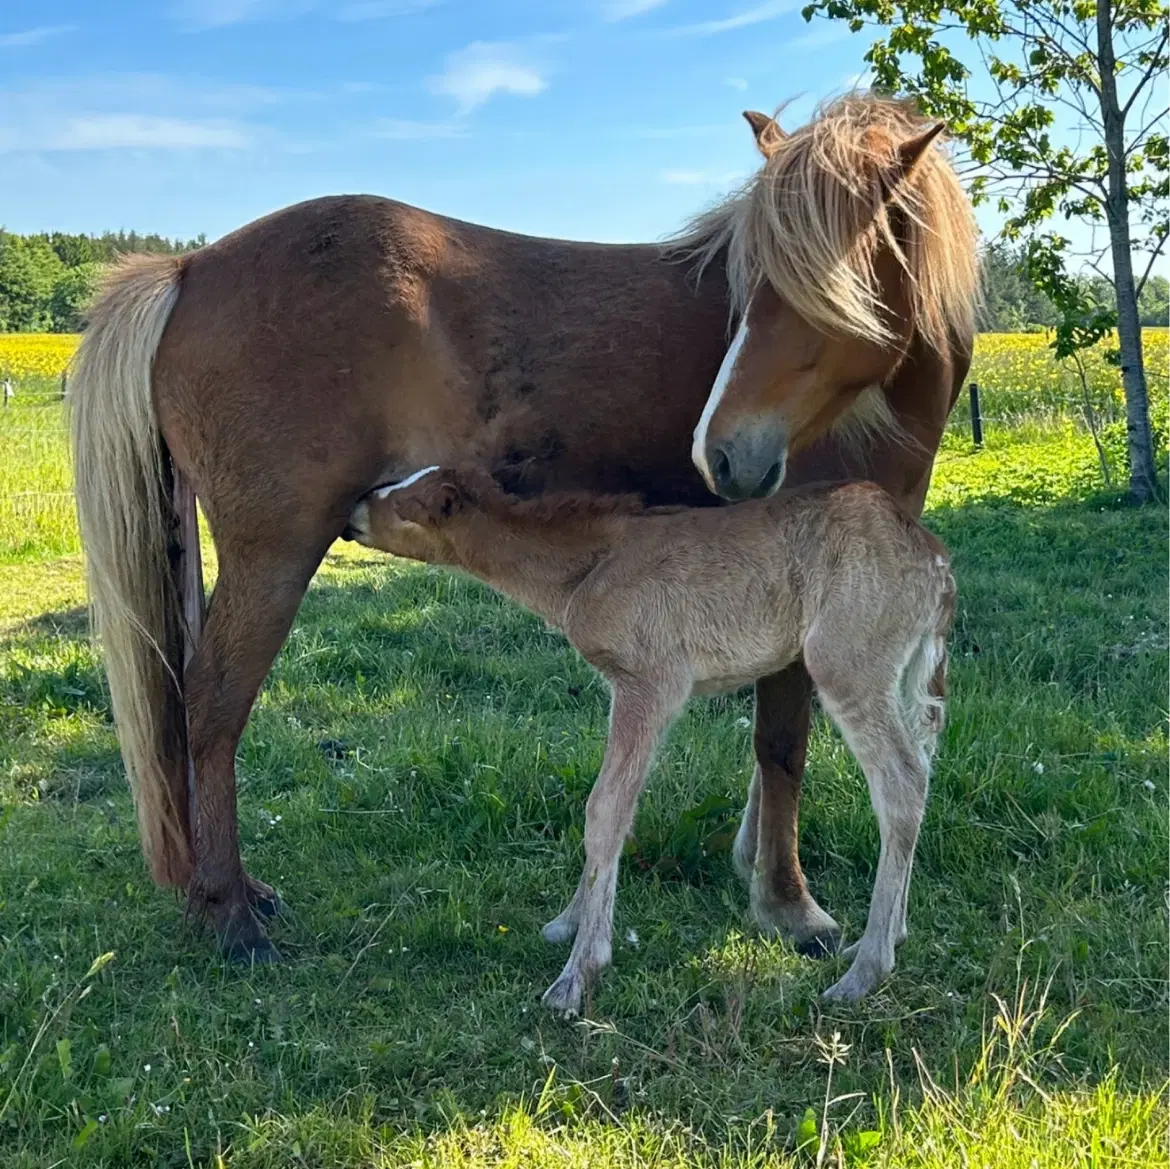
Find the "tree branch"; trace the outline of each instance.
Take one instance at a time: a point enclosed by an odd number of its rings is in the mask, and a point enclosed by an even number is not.
[[[1138,95],[1155,73],[1165,71],[1165,62],[1162,58],[1162,52],[1170,35],[1170,27],[1164,27],[1156,49],[1152,55],[1152,59],[1133,92],[1122,108],[1121,115],[1124,120]]]
[[[1159,239],[1156,247],[1151,251],[1150,258],[1140,279],[1135,285],[1135,296],[1139,298],[1151,273],[1154,263],[1163,250],[1167,238],[1164,233]]]
[[[1159,112],[1155,117],[1151,118],[1131,140],[1125,151],[1126,158],[1142,145],[1148,132],[1156,125],[1170,114],[1170,106]]]

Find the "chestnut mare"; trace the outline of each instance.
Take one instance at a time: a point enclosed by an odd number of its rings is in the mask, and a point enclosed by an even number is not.
[[[766,494],[784,480],[873,478],[916,515],[921,509],[938,441],[969,364],[977,265],[971,211],[929,125],[904,104],[866,94],[833,101],[789,137],[766,115],[748,115],[766,162],[749,185],[668,245],[607,246],[528,238],[444,218],[385,199],[356,195],[318,199],[277,212],[185,257],[137,257],[120,266],[93,310],[72,381],[74,472],[96,632],[101,636],[119,741],[135,798],[143,850],[155,882],[187,889],[191,909],[210,918],[227,953],[257,962],[279,958],[260,921],[280,907],[274,890],[245,873],[238,850],[234,753],[256,695],[289,630],[310,579],[359,498],[372,488],[430,464],[478,464],[516,495],[568,490],[641,494],[649,503],[715,503],[703,480],[727,499]],[[797,808],[810,723],[810,678],[799,663],[757,683],[756,764],[737,854],[756,871],[758,920],[810,952],[834,950],[840,930],[809,894],[797,855]],[[200,500],[217,549],[219,575],[203,624],[194,497]]]

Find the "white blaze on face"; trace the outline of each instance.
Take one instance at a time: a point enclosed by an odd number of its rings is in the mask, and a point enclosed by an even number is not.
[[[706,456],[708,428],[733,375],[736,364],[748,336],[748,313],[745,311],[731,344],[724,358],[693,436],[692,461],[710,488],[714,490],[713,480]]]
[[[438,465],[433,465],[414,472],[405,479],[377,489],[374,494],[377,499],[384,499],[393,492],[409,487],[425,476],[440,469]]]

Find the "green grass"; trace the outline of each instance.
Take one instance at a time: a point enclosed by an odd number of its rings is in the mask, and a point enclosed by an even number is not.
[[[907,941],[892,981],[856,1009],[821,1006],[816,997],[843,969],[757,938],[723,846],[722,800],[739,804],[750,773],[749,695],[693,702],[663,751],[637,818],[635,852],[620,881],[615,964],[595,990],[588,1021],[569,1024],[544,1015],[537,999],[565,958],[538,939],[538,927],[561,908],[579,874],[584,802],[604,748],[604,688],[562,641],[523,612],[470,581],[340,546],[320,572],[240,746],[241,832],[248,867],[281,887],[291,912],[272,932],[288,963],[254,972],[225,966],[173,897],[150,886],[139,856],[96,654],[86,640],[80,562],[52,521],[29,540],[7,519],[0,526],[0,1164],[7,1166],[591,1166],[707,1165],[727,1169],[816,1164],[813,1142],[824,1132],[826,1164],[889,1166],[1151,1166],[1166,1164],[1167,948],[1166,599],[1167,513],[1100,494],[1091,442],[1061,425],[991,433],[982,453],[953,436],[940,457],[927,523],[952,546],[960,586],[948,721],[916,864]],[[865,923],[878,839],[862,778],[837,736],[817,723],[802,813],[803,859],[818,898],[855,936]]]

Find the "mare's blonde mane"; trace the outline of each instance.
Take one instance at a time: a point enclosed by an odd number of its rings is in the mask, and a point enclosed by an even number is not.
[[[891,250],[902,269],[915,329],[929,345],[943,352],[953,339],[972,335],[978,287],[976,232],[971,206],[946,155],[931,143],[903,181],[888,182],[898,169],[898,145],[922,134],[930,125],[909,102],[860,91],[820,106],[812,120],[789,135],[745,187],[694,219],[670,244],[704,266],[724,250],[734,312],[742,312],[761,278],[804,319],[825,331],[857,334],[882,344],[890,340],[891,332],[875,262],[882,247]]]

